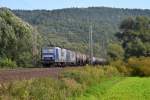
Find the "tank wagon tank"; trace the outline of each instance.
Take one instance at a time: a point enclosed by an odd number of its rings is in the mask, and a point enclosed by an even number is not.
[[[42,48],[41,51],[41,61],[44,66],[52,66],[50,65],[57,66],[63,66],[61,67],[68,66],[82,66],[88,64],[89,64],[90,59],[89,55],[83,54],[79,52],[75,52],[70,50],[58,47],[45,47],[47,48]],[[96,64],[101,64],[104,60],[105,59],[93,57],[93,62],[94,66]]]

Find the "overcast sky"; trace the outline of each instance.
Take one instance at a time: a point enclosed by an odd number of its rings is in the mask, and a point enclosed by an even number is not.
[[[150,9],[150,0],[0,0],[0,6],[3,7],[7,7],[13,9],[50,9],[48,10],[57,9],[65,8],[76,7],[98,7],[103,6],[107,7],[124,8],[137,8],[146,9]]]

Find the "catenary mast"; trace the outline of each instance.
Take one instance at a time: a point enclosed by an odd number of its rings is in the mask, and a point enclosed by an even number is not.
[[[90,25],[89,30],[89,48],[90,60],[90,64],[94,63],[93,62],[93,27],[94,26]]]

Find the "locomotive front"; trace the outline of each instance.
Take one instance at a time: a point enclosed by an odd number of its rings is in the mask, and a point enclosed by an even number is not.
[[[54,63],[55,61],[55,57],[54,48],[50,47],[48,48],[42,48],[41,53],[41,60],[43,65],[49,65]]]

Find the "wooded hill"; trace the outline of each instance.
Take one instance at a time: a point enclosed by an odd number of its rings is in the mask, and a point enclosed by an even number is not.
[[[40,49],[40,36],[36,30],[30,25],[27,23],[23,21],[12,13],[9,9],[5,8],[0,8],[0,67],[16,67],[17,65],[23,67],[28,67],[32,66],[33,62],[34,56],[37,56],[37,50],[38,46]]]
[[[41,33],[44,38],[44,44],[42,45],[48,46],[46,45],[51,45],[63,47],[83,52],[88,52],[88,39],[89,27],[91,23],[93,26],[94,49],[94,51],[96,55],[103,54],[104,49],[106,49],[106,46],[107,42],[115,41],[114,35],[118,30],[119,32],[119,25],[123,19],[127,18],[129,16],[134,16],[132,17],[139,16],[150,16],[150,10],[130,9],[109,8],[103,7],[93,7],[89,8],[74,8],[55,10],[32,10],[34,11],[27,10],[13,10],[14,13],[21,18],[37,28],[37,30]],[[101,45],[103,44],[104,46]]]

